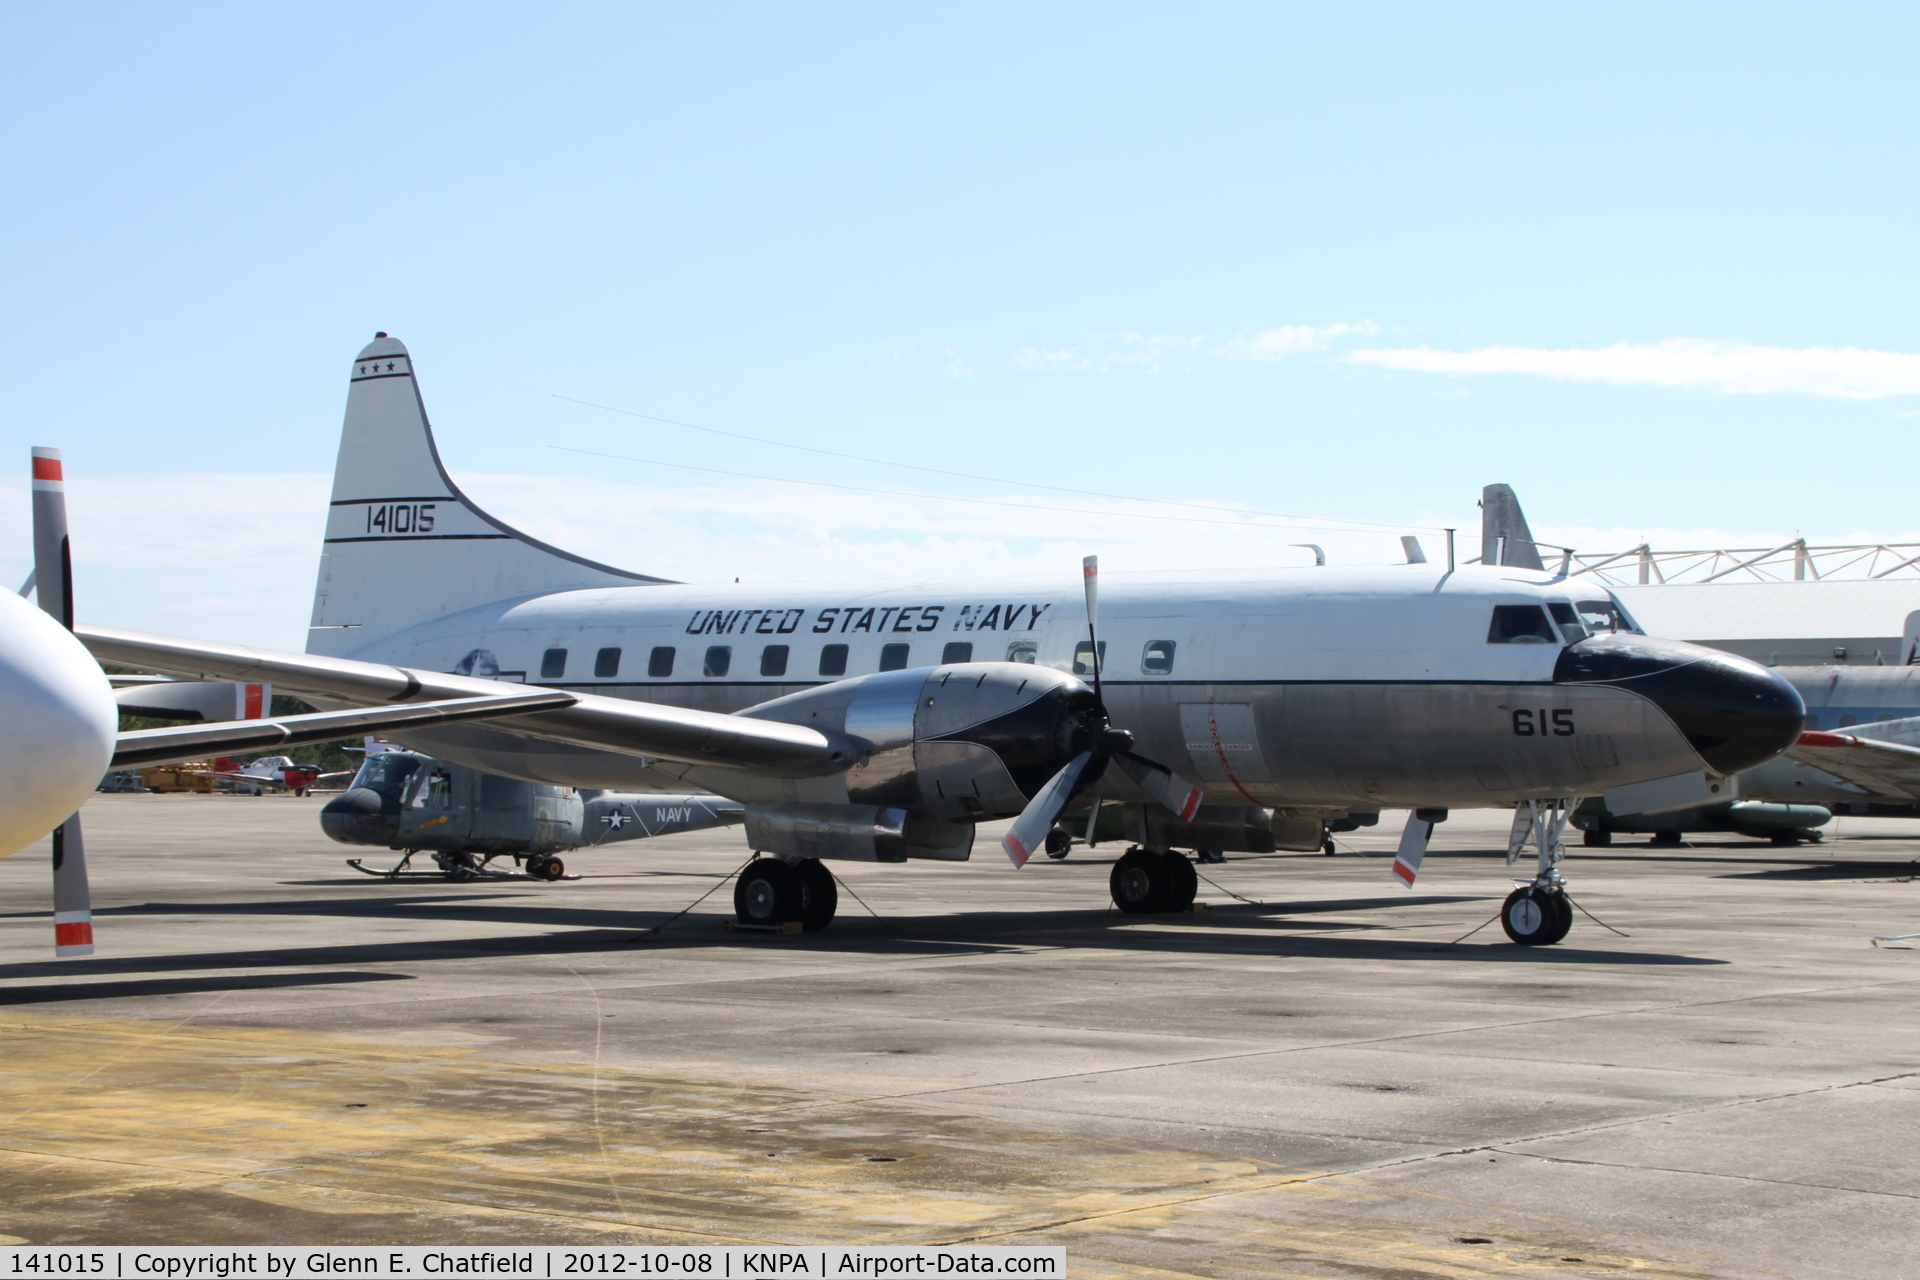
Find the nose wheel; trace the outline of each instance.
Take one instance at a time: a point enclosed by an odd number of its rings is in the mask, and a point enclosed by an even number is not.
[[[1573,924],[1573,908],[1562,889],[1528,885],[1514,891],[1505,901],[1501,915],[1502,927],[1513,942],[1526,946],[1551,945],[1564,939]]]

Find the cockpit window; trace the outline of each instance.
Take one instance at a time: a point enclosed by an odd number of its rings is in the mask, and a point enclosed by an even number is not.
[[[1585,600],[1577,602],[1576,607],[1589,632],[1638,632],[1639,628],[1626,613],[1619,601],[1611,596],[1603,600]]]
[[[1574,644],[1589,637],[1590,632],[1576,613],[1573,605],[1560,602],[1553,602],[1548,605],[1549,612],[1560,632],[1565,643]]]
[[[351,784],[355,788],[369,788],[389,795],[397,800],[407,781],[421,764],[421,757],[397,752],[369,753]]]
[[[1488,638],[1489,644],[1558,644],[1559,639],[1545,609],[1537,605],[1501,605],[1494,607]]]

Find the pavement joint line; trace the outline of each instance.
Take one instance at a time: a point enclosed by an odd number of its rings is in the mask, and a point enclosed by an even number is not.
[[[1797,1277],[1710,1254],[1645,1240],[1600,1227],[1584,1225],[1512,1208],[1397,1184],[1378,1184],[1361,1175],[1340,1173],[1317,1177],[1315,1181],[1352,1181],[1365,1186],[1401,1191],[1427,1198],[1513,1216],[1570,1230],[1586,1232],[1624,1242],[1643,1248],[1656,1250],[1732,1267],[1751,1273],[1777,1277],[1781,1280],[1802,1280]]]
[[[1878,986],[1905,985],[1916,979],[1903,979],[1892,982],[1856,984],[1838,988],[1822,987],[1800,992],[1777,992],[1725,1000],[1642,1006],[1628,1010],[1582,1011],[1521,1020],[1481,1024],[1470,1028],[1413,1032],[1312,1045],[1250,1050],[1243,1052],[1092,1069],[990,1084],[958,1086],[883,1096],[921,1096],[1003,1086],[1012,1083],[1031,1084],[1092,1077],[1136,1071],[1191,1066],[1256,1057],[1409,1042],[1474,1032],[1485,1032],[1618,1016],[1635,1016],[1735,1004],[1787,995],[1807,995],[1868,989]]]
[[[1920,1195],[1865,1187],[1852,1187],[1787,1179],[1769,1178],[1698,1169],[1681,1169],[1664,1166],[1584,1159],[1513,1150],[1505,1146],[1488,1146],[1485,1150],[1496,1150],[1516,1158],[1536,1160],[1547,1163],[1615,1169],[1632,1172],[1658,1172],[1682,1176],[1723,1179],[1805,1189],[1814,1189],[1853,1194],[1915,1200],[1920,1200]]]
[[[1720,1111],[1850,1089],[1882,1085],[1889,1081],[1914,1078],[1920,1074],[1918,1070],[1863,1080],[1845,1081],[1817,1087],[1725,1101],[1601,1123],[1589,1124],[1552,1132],[1505,1139],[1498,1143],[1491,1143],[1408,1156],[1364,1166],[1364,1172],[1370,1173],[1451,1157],[1505,1149],[1510,1146],[1550,1141],[1642,1126],[1649,1123],[1696,1117]],[[1598,1163],[1566,1159],[1565,1163]],[[1328,1176],[1359,1176],[1355,1173]]]

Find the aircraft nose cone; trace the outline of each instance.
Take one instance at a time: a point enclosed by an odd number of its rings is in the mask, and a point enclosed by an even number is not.
[[[389,846],[398,832],[398,805],[389,803],[388,799],[370,788],[361,787],[347,790],[327,803],[320,812],[320,824],[324,833],[337,842],[361,845]]]
[[[1713,771],[1726,775],[1751,769],[1777,756],[1795,741],[1804,724],[1805,706],[1796,689],[1775,672],[1749,660],[1698,645],[1627,634],[1596,636],[1565,649],[1554,671],[1555,684],[1605,684],[1639,694],[1659,706]]]

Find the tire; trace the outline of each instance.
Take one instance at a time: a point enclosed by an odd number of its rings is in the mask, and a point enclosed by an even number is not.
[[[1678,847],[1682,842],[1680,832],[1658,832],[1653,834],[1649,841],[1650,845],[1657,847]]]
[[[1798,832],[1790,830],[1771,832],[1770,843],[1775,847],[1797,847],[1801,842],[1801,838]]]
[[[1191,907],[1197,894],[1199,880],[1193,864],[1182,854],[1176,851],[1162,855],[1167,877],[1167,890],[1159,910],[1172,913],[1185,912]]]
[[[1501,922],[1504,930],[1512,941],[1523,946],[1551,945],[1563,939],[1571,928],[1573,909],[1563,894],[1529,885],[1516,890],[1506,899],[1501,912]]]
[[[548,855],[543,855],[527,859],[526,872],[535,879],[547,881],[557,881],[564,877],[565,871],[564,863],[560,858]]]
[[[1045,842],[1045,852],[1050,859],[1059,860],[1067,857],[1073,840],[1067,833],[1056,828],[1048,832]]]
[[[799,916],[804,932],[815,932],[825,929],[834,918],[837,910],[838,889],[832,873],[817,859],[808,858],[801,861],[794,867],[803,891],[801,911]]]
[[[761,858],[752,862],[737,876],[734,894],[736,914],[742,924],[773,927],[800,920],[805,904],[803,883],[798,873],[778,858]]]
[[[1224,864],[1226,860],[1223,852],[1215,850],[1196,850],[1194,854],[1194,861],[1199,864],[1208,865]]]
[[[1122,912],[1130,914],[1153,914],[1167,909],[1161,904],[1168,898],[1170,887],[1170,869],[1160,856],[1143,849],[1133,848],[1117,860],[1110,875],[1110,889],[1113,901]]]
[[[1322,851],[1324,856],[1336,856],[1337,852],[1335,842],[1332,836],[1328,835],[1325,839],[1322,845]]]
[[[1613,841],[1613,833],[1606,830],[1595,829],[1584,831],[1583,836],[1583,844],[1587,847],[1606,847],[1611,845]]]

